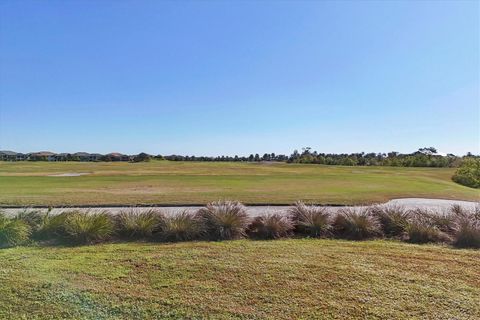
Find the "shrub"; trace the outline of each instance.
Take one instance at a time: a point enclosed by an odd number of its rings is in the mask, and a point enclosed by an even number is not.
[[[0,213],[0,247],[10,247],[20,245],[24,243],[29,239],[30,233],[30,229],[29,225],[22,221],[17,219],[11,219],[7,217],[2,213]]]
[[[452,178],[452,180],[458,183],[469,187],[476,188],[480,188],[480,158],[468,158],[463,160],[461,165],[456,171]]]
[[[245,236],[245,231],[249,223],[249,218],[245,208],[241,203],[234,201],[220,201],[208,204],[205,208],[200,208],[197,214],[202,227],[202,231],[207,238],[214,240],[224,240],[241,238]]]
[[[444,242],[448,242],[450,239],[446,233],[441,231],[435,218],[433,214],[423,209],[417,209],[412,211],[409,223],[406,230],[407,232],[408,241],[414,243]]]
[[[158,229],[161,221],[163,217],[161,213],[154,210],[150,210],[143,212],[133,209],[130,210],[121,212],[115,217],[116,229],[118,233],[121,237],[128,238],[146,238],[151,237],[154,232]]]
[[[266,239],[275,239],[289,236],[294,228],[292,221],[287,216],[283,216],[278,214],[267,214],[267,215],[256,217],[253,221],[248,228],[248,234],[255,238]]]
[[[331,214],[328,209],[317,206],[311,205],[307,205],[302,202],[296,202],[294,206],[289,210],[290,216],[295,228],[295,231],[299,233],[308,235],[312,237],[317,237],[326,236],[330,234],[331,228]]]
[[[68,240],[74,243],[84,244],[107,239],[114,232],[114,225],[112,219],[106,212],[94,213],[75,211],[73,213],[67,214],[64,223],[64,229],[67,240]]]
[[[453,236],[453,244],[458,247],[467,248],[480,248],[480,206],[478,206],[473,210],[469,211],[465,210],[458,206],[452,207],[452,212],[455,217],[455,220]]]
[[[349,208],[340,210],[340,211],[335,218],[333,224],[336,234],[341,237],[353,240],[360,240],[382,236],[380,222],[370,213],[368,209],[359,209]]]
[[[174,242],[179,241],[185,241],[194,240],[198,238],[200,234],[200,224],[197,216],[186,210],[182,212],[177,214],[168,215],[164,217],[160,225],[160,232],[159,230],[160,239],[164,241],[170,241]]]

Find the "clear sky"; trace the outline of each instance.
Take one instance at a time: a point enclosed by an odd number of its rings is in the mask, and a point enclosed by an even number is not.
[[[60,152],[84,151],[137,153],[143,151],[155,154],[226,155],[273,152],[289,154],[293,149],[309,146],[320,152],[410,152],[425,146],[435,146],[439,151],[463,154],[469,151],[480,154],[479,31],[479,1],[380,1],[376,2],[348,1],[116,1],[24,1],[1,0],[0,5],[0,148],[22,152],[45,150]]]

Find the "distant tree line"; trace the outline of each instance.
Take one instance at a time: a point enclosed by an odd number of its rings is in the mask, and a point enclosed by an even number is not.
[[[334,165],[353,166],[387,166],[410,167],[459,167],[464,158],[480,158],[470,153],[462,157],[451,154],[443,155],[437,154],[437,150],[433,147],[420,148],[416,152],[409,154],[402,154],[398,152],[380,153],[355,153],[347,154],[319,153],[306,146],[300,153],[297,149],[289,156],[272,153],[266,153],[261,156],[258,154],[247,156],[221,156],[213,157],[172,155],[166,156],[158,155],[153,158],[161,160],[179,161],[240,162],[251,162],[274,161],[293,163]]]
[[[0,151],[0,160],[7,161],[102,161],[108,162],[114,161],[144,162],[153,159],[159,160],[178,161],[226,162],[268,162],[273,161],[291,163],[332,165],[355,166],[387,166],[410,167],[459,167],[467,159],[480,159],[480,155],[474,155],[471,153],[461,157],[451,154],[444,155],[438,154],[434,147],[419,148],[416,152],[405,154],[393,151],[388,153],[352,153],[348,154],[320,153],[313,151],[309,146],[301,149],[301,152],[294,150],[292,154],[288,156],[283,154],[267,153],[262,155],[258,154],[251,154],[248,156],[219,156],[211,157],[207,156],[181,155],[158,155],[154,156],[143,152],[136,155],[126,155],[118,153],[112,153],[104,155],[98,154],[81,153],[69,154],[64,153],[56,154],[49,152],[43,152],[27,154],[23,154],[5,151]]]
[[[300,154],[296,149],[293,154],[289,157],[288,162],[297,163],[309,163],[331,165],[358,166],[388,166],[411,167],[458,167],[461,163],[463,158],[452,154],[442,155],[437,154],[437,150],[432,147],[418,149],[416,152],[409,154],[402,154],[398,152],[380,153],[368,153],[332,154],[318,153],[307,147],[302,149]],[[475,157],[473,154],[469,153],[464,157]]]

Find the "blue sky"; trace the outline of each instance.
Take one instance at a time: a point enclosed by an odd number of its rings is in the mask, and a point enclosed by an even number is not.
[[[2,0],[0,4],[0,148],[24,152],[43,150],[62,152],[82,151],[168,154],[227,155],[272,152],[289,154],[293,149],[308,146],[321,152],[410,152],[424,146],[436,146],[440,151],[463,154],[469,151],[480,154],[479,33],[479,2],[473,1],[381,1],[377,2],[321,1],[171,1],[20,1]]]

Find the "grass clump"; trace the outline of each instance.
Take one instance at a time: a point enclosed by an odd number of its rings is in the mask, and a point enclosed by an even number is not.
[[[443,224],[438,222],[442,220],[436,218],[434,213],[430,213],[428,210],[422,209],[416,209],[411,211],[411,217],[408,225],[406,230],[407,232],[407,241],[414,243],[448,242],[450,241],[448,234],[441,230]]]
[[[30,227],[32,235],[33,236],[37,234],[44,224],[45,218],[48,213],[43,213],[42,211],[38,210],[33,210],[25,209],[19,213],[15,216],[15,220],[19,220],[24,222],[25,223]]]
[[[452,211],[456,218],[455,220],[453,236],[453,245],[457,247],[468,248],[480,248],[480,207],[478,204],[475,209],[470,211],[464,209],[459,206],[453,206]]]
[[[168,215],[164,216],[160,224],[160,231],[159,229],[160,240],[164,241],[173,242],[194,240],[199,238],[201,232],[199,220],[197,216],[187,210],[185,210],[180,213]]]
[[[300,201],[295,203],[293,207],[289,211],[291,219],[293,222],[296,232],[302,234],[312,237],[321,237],[331,235],[331,214],[328,209],[313,205],[307,205]]]
[[[114,224],[109,214],[105,212],[94,213],[75,211],[66,216],[64,223],[64,231],[67,240],[77,244],[86,244],[100,241],[108,239],[114,233]]]
[[[244,205],[236,201],[220,201],[207,204],[206,207],[202,208],[198,211],[197,216],[201,224],[202,231],[206,237],[212,240],[226,240],[243,238],[250,220]]]
[[[40,227],[33,235],[34,238],[38,240],[65,240],[66,236],[65,227],[65,222],[68,217],[76,213],[75,211],[64,211],[59,214],[53,215],[49,212],[43,217],[43,221]]]
[[[388,237],[399,238],[404,237],[408,226],[408,222],[410,215],[409,211],[403,207],[399,206],[373,206],[371,210],[372,215],[377,219],[381,226],[383,234]]]
[[[114,219],[117,233],[120,237],[129,239],[150,238],[154,232],[158,230],[160,223],[163,219],[163,215],[158,211],[154,210],[150,210],[143,212],[133,209],[128,210],[120,212]]]
[[[256,217],[248,227],[248,234],[254,238],[261,239],[276,239],[280,238],[287,237],[293,232],[294,226],[292,222],[289,217],[277,214],[268,214]]]
[[[28,241],[31,231],[31,230],[28,224],[21,220],[8,218],[6,215],[0,212],[0,248],[5,247],[11,247],[15,246],[20,245]]]
[[[337,215],[334,220],[333,225],[335,232],[339,237],[354,240],[363,240],[378,237],[382,235],[380,223],[378,221],[371,213],[368,209],[358,209],[349,208],[345,209],[342,209]]]

